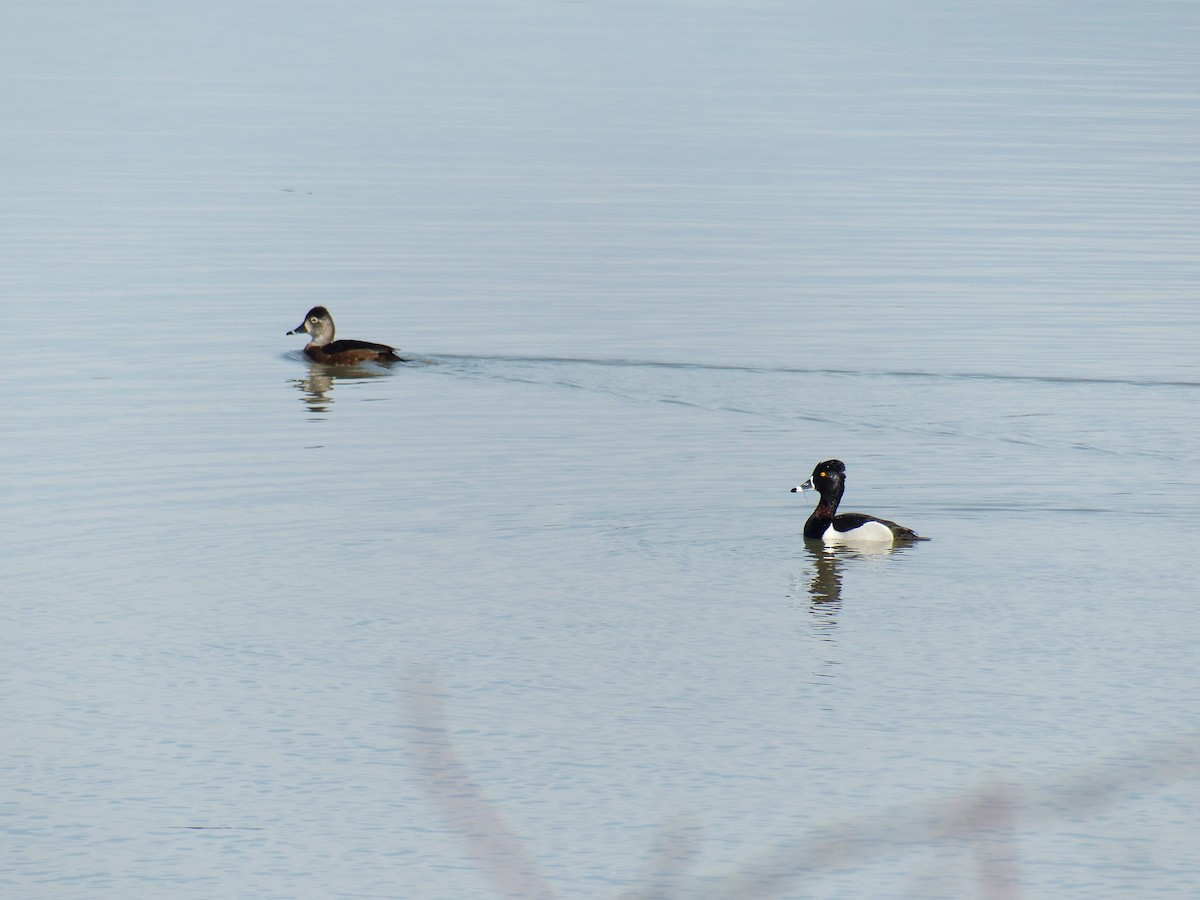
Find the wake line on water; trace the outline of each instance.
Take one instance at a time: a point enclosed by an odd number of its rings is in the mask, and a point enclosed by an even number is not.
[[[999,442],[1037,448],[1063,447],[1070,450],[1117,456],[1149,457],[1170,460],[1181,458],[1174,452],[1150,447],[1115,449],[1061,439],[1040,439],[1033,435],[973,433],[969,430],[947,430],[944,426],[878,419],[871,417],[849,419],[817,409],[758,409],[724,399],[696,399],[603,383],[590,383],[580,375],[569,375],[571,369],[650,370],[705,373],[730,373],[781,377],[828,376],[868,379],[906,379],[931,381],[1054,384],[1085,386],[1200,388],[1200,382],[1054,376],[859,370],[816,367],[774,367],[611,358],[447,354],[427,357],[430,364],[442,365],[457,376],[584,391],[637,402],[660,403],[704,411],[835,426],[856,432],[898,432],[925,437],[945,438],[988,444]]]
[[[605,395],[635,401],[660,403],[707,411],[716,411],[772,418],[779,418],[776,413],[722,404],[701,403],[677,397],[648,394],[605,386],[600,386],[563,379],[528,377],[515,374],[486,371],[471,374],[475,377],[484,377],[515,384],[549,385]],[[744,367],[662,362],[644,362],[628,360],[606,360],[501,356],[440,355],[435,359],[464,362],[552,365],[577,365],[617,368],[654,368],[679,370],[753,372],[769,373],[773,370]],[[838,420],[821,415],[796,413],[786,417],[827,424],[838,424]]]
[[[882,370],[817,367],[768,366],[611,358],[445,354],[436,354],[428,358],[450,361],[466,362],[524,364],[556,366],[576,365],[593,367],[712,371],[775,375],[829,375],[841,377],[915,379],[919,380],[1021,382],[1045,384],[1117,386],[1200,389],[1200,381],[1177,379],[1146,379],[1142,378],[969,372],[937,372],[913,370]]]

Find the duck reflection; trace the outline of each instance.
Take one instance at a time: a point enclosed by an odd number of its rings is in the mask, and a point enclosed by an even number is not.
[[[320,414],[328,412],[335,399],[332,395],[338,382],[356,383],[375,378],[388,377],[390,373],[385,370],[374,370],[366,366],[353,369],[339,369],[319,364],[309,364],[307,376],[302,378],[291,378],[287,380],[303,395],[302,400],[310,412]]]
[[[843,580],[844,568],[853,561],[882,557],[903,551],[903,546],[863,544],[859,545],[825,544],[809,540],[805,545],[805,550],[812,562],[812,570],[807,580],[808,609],[814,618],[814,626],[823,631],[830,631],[836,627],[843,600]]]
[[[303,401],[311,413],[326,413],[334,400],[329,395],[333,388],[334,376],[310,371],[308,377],[288,379],[290,383],[296,387],[303,395]]]
[[[835,612],[841,606],[842,574],[843,563],[839,551],[845,551],[843,547],[822,545],[817,546],[810,542],[806,546],[806,550],[813,562],[813,572],[809,581],[810,602],[815,610],[819,608],[829,608]]]
[[[846,548],[833,545],[819,545],[809,542],[804,546],[812,561],[812,570],[807,587],[809,612],[814,616],[814,624],[820,631],[830,631],[836,628],[838,616],[842,607],[843,557]]]

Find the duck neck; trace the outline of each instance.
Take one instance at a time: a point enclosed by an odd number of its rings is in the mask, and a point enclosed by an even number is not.
[[[830,520],[832,520],[835,515],[844,491],[844,485],[839,481],[827,492],[822,492],[814,514]]]
[[[320,325],[310,332],[310,346],[320,347],[324,347],[330,344],[333,340],[335,332],[333,326]]]
[[[806,522],[804,533],[806,537],[820,539],[834,519],[844,488],[840,483],[829,493],[821,492],[818,504]]]

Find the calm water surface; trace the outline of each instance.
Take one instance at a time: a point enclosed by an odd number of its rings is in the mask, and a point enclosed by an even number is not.
[[[0,132],[0,279],[8,334],[3,493],[0,889],[6,897],[364,897],[607,896],[1193,896],[1200,880],[1195,581],[1200,495],[1200,177],[1200,13],[1194,3],[907,5],[520,3],[160,6],[115,2],[13,10],[0,42],[6,113]],[[888,553],[807,548],[799,533],[813,501],[788,491],[832,455],[849,465],[847,506],[898,519],[934,540]],[[287,332],[317,302],[332,308],[342,336],[397,343],[416,359],[392,370],[337,373],[310,367]],[[514,875],[463,834],[509,828],[538,873]],[[952,811],[984,793],[1001,801],[975,836]],[[845,858],[820,841],[844,828],[857,837]]]

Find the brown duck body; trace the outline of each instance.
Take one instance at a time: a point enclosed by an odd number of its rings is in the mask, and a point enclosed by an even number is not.
[[[324,306],[318,306],[310,310],[301,324],[287,334],[309,334],[312,340],[304,349],[305,355],[314,362],[332,366],[349,366],[370,362],[388,365],[393,363],[406,361],[392,346],[377,343],[354,340],[334,340],[335,328],[331,314]]]
[[[326,345],[311,343],[304,348],[305,355],[315,362],[327,365],[352,365],[368,362],[388,364],[406,361],[399,356],[394,348],[386,345],[354,340],[338,340]]]

